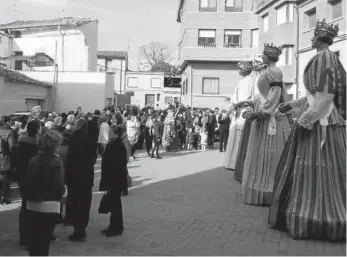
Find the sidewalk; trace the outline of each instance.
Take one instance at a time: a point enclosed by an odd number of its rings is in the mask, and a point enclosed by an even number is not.
[[[60,237],[60,241],[53,243],[51,249],[51,255],[138,255],[290,255],[346,255],[345,244],[314,241],[295,241],[286,234],[269,228],[267,224],[268,208],[247,205],[242,202],[241,193],[241,185],[233,180],[233,172],[226,170],[222,167],[224,154],[217,151],[207,151],[205,152],[191,152],[163,153],[163,160],[150,159],[143,153],[139,153],[137,160],[129,164],[129,171],[133,179],[134,187],[129,191],[129,195],[123,198],[123,206],[125,231],[122,237],[108,238],[101,235],[100,231],[108,226],[109,216],[97,214],[97,209],[101,195],[96,191],[94,195],[87,241],[83,243],[74,243],[70,242],[66,239],[73,229],[58,225],[55,234]],[[0,205],[0,255],[28,255],[25,251],[19,250],[17,230],[18,209],[6,210]],[[100,172],[96,171],[96,189],[100,176]],[[97,165],[96,170],[101,168]]]

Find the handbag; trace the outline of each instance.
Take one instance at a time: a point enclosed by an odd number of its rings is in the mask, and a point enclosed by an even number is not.
[[[132,187],[132,177],[129,175],[127,175],[127,182],[128,188]]]
[[[105,192],[100,201],[99,207],[98,209],[98,213],[101,214],[108,214],[111,210],[110,196],[108,192]]]

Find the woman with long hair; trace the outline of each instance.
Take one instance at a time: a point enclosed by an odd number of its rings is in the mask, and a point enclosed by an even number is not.
[[[290,125],[286,115],[279,112],[278,109],[279,104],[288,101],[288,96],[283,84],[283,76],[281,70],[275,66],[282,52],[281,48],[277,47],[272,44],[265,44],[263,54],[263,63],[267,65],[267,69],[260,74],[257,85],[259,92],[255,98],[254,107],[254,112],[251,116],[254,120],[251,127],[243,171],[242,188],[243,199],[245,203],[256,205],[271,205],[273,196],[274,179],[278,163],[286,141],[290,132]]]
[[[345,124],[346,116],[346,72],[337,56],[329,50],[338,34],[339,27],[327,24],[325,20],[317,22],[312,40],[312,47],[317,49],[317,53],[308,63],[304,71],[303,78],[307,96],[279,107],[284,112],[289,108],[299,106],[301,112],[283,152],[276,172],[274,194],[274,200],[269,213],[269,222],[273,227],[287,231],[296,239],[313,238],[337,241],[346,239],[346,128]]]

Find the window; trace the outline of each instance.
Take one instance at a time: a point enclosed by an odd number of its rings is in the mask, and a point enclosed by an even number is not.
[[[306,23],[309,29],[315,27],[316,25],[316,10],[315,8],[313,9],[309,10],[311,11],[306,12],[306,18],[307,22]]]
[[[134,77],[128,77],[128,82],[127,80],[128,87],[135,88],[139,87],[138,86],[138,78]]]
[[[188,81],[189,82],[188,78],[187,77],[186,82],[185,94],[188,94],[188,89],[189,85]]]
[[[184,95],[185,94],[186,82],[188,80],[184,80],[186,81],[183,81],[181,92],[181,95]]]
[[[218,95],[219,93],[219,78],[215,77],[204,77],[202,83],[203,88],[202,89],[202,93],[205,94],[209,94]]]
[[[178,102],[179,103],[180,102],[180,98],[178,97],[174,97],[174,102]]]
[[[199,10],[202,11],[216,11],[217,9],[217,0],[200,0],[199,3],[200,1]]]
[[[268,31],[269,27],[269,15],[267,14],[263,16],[262,19],[263,27],[263,31],[264,33]]]
[[[160,94],[157,94],[157,102],[161,101],[160,100]]]
[[[279,60],[277,64],[279,66],[292,66],[293,62],[293,46],[284,46],[282,49],[282,53],[279,58]]]
[[[243,0],[225,0],[225,11],[228,12],[242,12],[243,10]]]
[[[112,98],[106,98],[107,106],[111,106],[112,104]]]
[[[159,78],[152,78],[151,83],[151,87],[154,88],[161,88],[161,79]]]
[[[21,32],[19,31],[15,31],[10,34],[15,38],[21,38]]]
[[[334,19],[338,18],[342,16],[342,1],[340,0],[333,0],[335,1],[330,1],[331,8],[332,12],[332,19]]]
[[[254,29],[250,32],[252,33],[251,36],[251,48],[256,48],[258,47],[259,39],[259,31],[258,29]]]
[[[170,104],[172,104],[174,100],[173,101],[173,97],[165,97],[165,105]]]
[[[215,41],[216,31],[214,30],[199,30],[198,44],[199,46],[208,47],[215,47]]]
[[[19,60],[16,60],[15,63],[15,70],[23,70],[23,61]],[[18,56],[23,56],[23,52],[21,51],[17,51],[13,53],[15,54],[13,55]]]
[[[155,94],[145,94],[145,105],[148,106],[154,107],[155,103]]]
[[[294,20],[294,4],[292,3],[288,3],[290,4],[285,4],[276,9],[277,15],[277,25],[280,25],[286,23],[295,21]]]
[[[232,48],[237,47],[242,47],[241,44],[241,39],[242,31],[240,30],[225,30],[224,33],[224,47]]]

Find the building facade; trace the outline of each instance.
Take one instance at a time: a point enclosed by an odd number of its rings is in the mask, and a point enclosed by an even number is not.
[[[53,110],[62,113],[62,112],[75,111],[78,106],[82,107],[83,112],[87,113],[88,112],[94,113],[95,110],[100,110],[110,105],[114,105],[114,78],[112,74],[96,72],[78,72],[62,71],[58,73],[58,85],[53,84],[51,92],[52,104],[52,108],[48,110]],[[22,71],[21,73],[31,78],[49,83],[54,80],[54,72],[48,71]]]
[[[38,53],[44,53],[56,60],[56,65],[60,71],[96,71],[97,63],[98,29],[98,21],[95,19],[85,18],[66,17],[57,19],[26,21],[16,21],[6,24],[0,24],[0,31],[4,32],[13,36],[13,42],[10,51],[5,57],[12,56],[32,56]],[[23,61],[17,60],[6,62],[8,67],[17,70],[30,70],[26,66]],[[55,67],[37,67],[32,70],[53,70]]]
[[[52,106],[51,92],[52,90],[52,84],[48,82],[44,82],[31,78],[16,71],[0,66],[0,115],[9,115],[15,112],[20,111],[30,111],[32,107],[39,105],[41,106],[43,110],[51,110]]]
[[[114,87],[115,93],[120,94],[124,94],[126,91],[126,72],[128,69],[128,53],[124,51],[98,51],[97,56],[97,72],[107,72],[114,75],[115,79],[115,83]]]
[[[237,71],[237,62],[241,61],[252,60],[257,51],[258,43],[258,17],[252,12],[253,6],[253,0],[179,0],[179,4],[177,14],[177,22],[181,23],[181,27],[179,43],[179,59],[182,70],[182,103],[195,107],[228,107],[225,97],[230,97],[240,78]]]
[[[2,58],[5,58],[11,55],[12,53],[13,38],[12,36],[5,33],[1,31],[0,32],[0,62]]]
[[[126,90],[128,95],[131,95],[131,99],[130,103],[141,107],[148,106],[154,107],[165,108],[169,104],[181,101],[181,87],[172,87],[164,85],[165,77],[164,72],[134,72],[128,71],[126,74],[127,87]]]
[[[297,86],[296,81],[296,76],[297,72],[296,68],[297,58],[297,54],[296,56],[298,42],[297,23],[297,17],[296,0],[256,0],[254,8],[254,13],[258,15],[259,21],[259,38],[258,49],[259,53],[262,53],[264,47],[264,43],[273,43],[274,45],[283,47],[283,51],[276,66],[279,67],[283,74],[283,80],[291,99],[295,99]]]
[[[312,48],[311,43],[316,25],[317,19],[321,20],[325,18],[327,23],[332,24],[339,24],[339,37],[335,38],[334,44],[330,48],[330,50],[336,53],[339,57],[346,70],[347,65],[346,56],[346,0],[302,0],[297,2],[299,14],[299,48],[298,46],[299,58],[298,76],[299,78],[299,92],[298,90],[299,97],[307,95],[303,83],[303,73],[306,65],[311,58],[316,54],[316,50]]]

